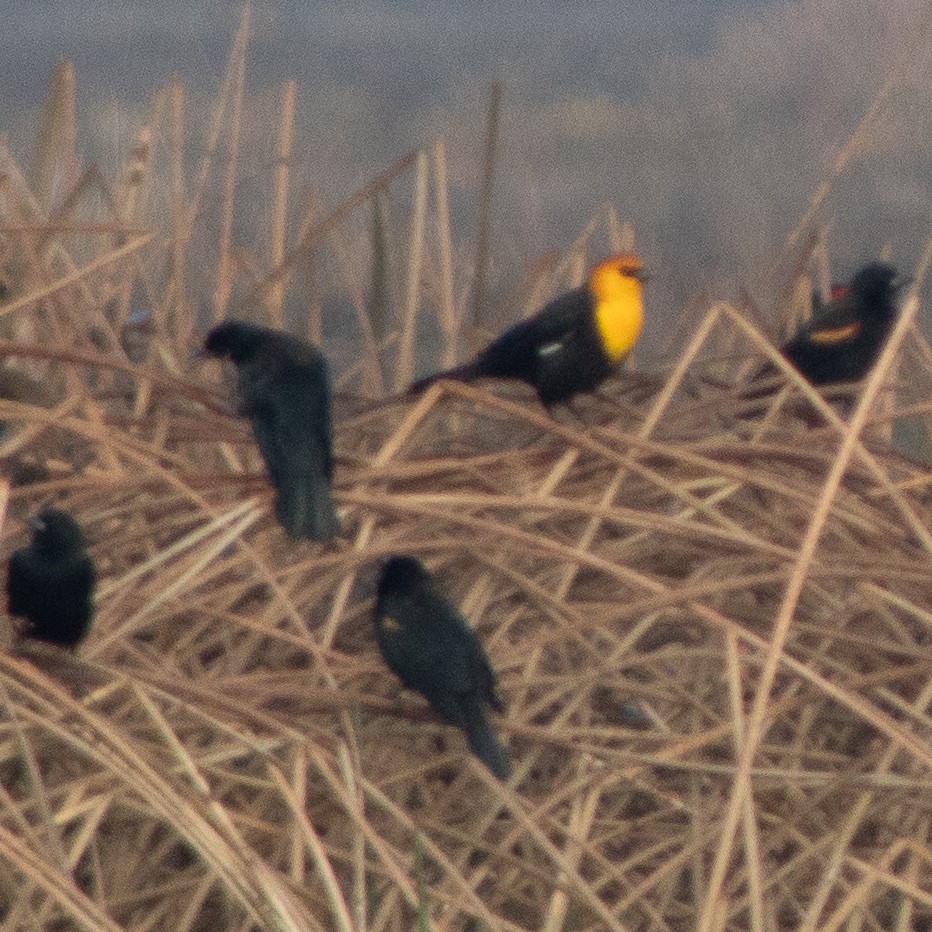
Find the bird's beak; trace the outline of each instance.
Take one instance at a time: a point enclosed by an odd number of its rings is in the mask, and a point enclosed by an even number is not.
[[[894,284],[894,291],[899,294],[909,288],[914,282],[913,276],[905,275],[901,277],[898,277]]]
[[[44,531],[46,526],[45,521],[38,515],[33,515],[28,518],[26,522],[27,526],[33,531],[38,532]]]

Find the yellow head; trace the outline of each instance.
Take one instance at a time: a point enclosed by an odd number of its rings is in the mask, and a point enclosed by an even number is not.
[[[618,253],[607,258],[594,267],[590,274],[588,284],[590,294],[593,300],[593,311],[605,352],[612,362],[619,362],[630,350],[638,338],[643,321],[642,285],[646,278],[641,260],[631,253]]]
[[[642,261],[632,253],[617,253],[603,260],[592,269],[589,278],[589,288],[596,301],[614,300],[621,295],[632,295],[640,299],[642,284],[646,279]]]

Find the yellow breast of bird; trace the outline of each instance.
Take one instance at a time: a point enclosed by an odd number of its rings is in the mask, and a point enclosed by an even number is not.
[[[615,294],[609,298],[604,298],[596,304],[595,320],[603,348],[611,362],[620,362],[629,352],[639,336],[643,322],[643,312],[640,283],[633,280],[624,282],[624,287],[619,288]]]

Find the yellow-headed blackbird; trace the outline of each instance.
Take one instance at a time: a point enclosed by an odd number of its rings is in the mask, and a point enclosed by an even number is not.
[[[496,678],[483,647],[458,610],[442,593],[431,575],[419,561],[409,556],[397,556],[390,558],[382,569],[374,615],[374,625],[378,644],[385,661],[406,687],[420,692],[442,719],[463,731],[474,754],[500,779],[507,779],[510,772],[509,756],[491,726],[487,705],[501,712],[503,707],[496,691]]]
[[[866,265],[855,274],[848,287],[833,288],[833,300],[816,308],[813,318],[795,335],[780,348],[783,354],[812,384],[818,386],[857,381],[864,377],[876,360],[897,316],[896,295],[903,282],[896,283],[897,271],[888,264],[878,262]],[[766,367],[768,373],[773,375],[773,367]]]
[[[436,374],[414,383],[408,391],[420,391],[438,379],[472,380],[483,377],[518,379],[534,387],[541,402],[547,406],[568,400],[575,394],[593,390],[620,365],[638,338],[643,322],[642,285],[646,278],[641,260],[632,254],[622,253],[607,258],[593,268],[586,284],[556,298],[533,316],[512,326],[469,362],[459,367]]]
[[[93,615],[93,593],[96,581],[96,572],[92,558],[85,552],[82,531],[70,514],[49,507],[28,521],[34,535],[30,546],[16,551],[9,559],[7,585],[8,611],[11,616],[24,618],[28,624],[21,632],[24,636],[70,648],[75,648],[89,630]]]
[[[296,337],[244,321],[229,321],[214,327],[206,337],[203,354],[228,358],[236,365],[240,413],[250,419],[254,434],[276,491],[275,511],[278,521],[292,537],[324,542],[336,536],[340,529],[331,493],[333,473],[331,394],[327,361],[316,347]]]

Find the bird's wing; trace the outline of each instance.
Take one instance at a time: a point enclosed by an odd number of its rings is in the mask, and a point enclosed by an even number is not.
[[[273,484],[277,485],[280,481],[284,462],[287,455],[281,425],[283,418],[278,406],[273,400],[261,400],[252,405],[244,412],[249,416],[256,441]]]
[[[468,624],[457,608],[440,595],[433,592],[430,602],[434,615],[433,657],[437,676],[436,691],[429,699],[434,710],[449,722],[463,730],[473,751],[499,779],[506,779],[510,773],[509,756],[495,732],[489,718],[488,705],[501,712],[503,708],[495,690],[495,675],[478,635]]]
[[[290,463],[308,457],[315,458],[314,474],[318,475],[320,469],[329,483],[333,473],[332,444],[333,433],[329,381],[324,367],[315,365],[299,365],[283,370],[277,386],[277,409],[281,434],[287,445],[287,454],[284,458]]]
[[[543,369],[561,373],[565,367],[564,358],[573,357],[581,328],[589,322],[588,292],[584,289],[577,289],[553,300],[534,316],[518,322],[503,333],[480,353],[476,359],[453,373],[463,373],[467,378],[483,375],[522,379],[538,387]]]
[[[465,648],[470,658],[469,662],[471,673],[471,686],[477,690],[482,696],[484,701],[500,712],[505,708],[497,692],[497,678],[487,654],[476,632],[468,627]]]
[[[74,578],[75,592],[80,591],[85,599],[90,602],[97,579],[97,575],[95,565],[93,559],[89,556],[85,555],[76,568]]]
[[[435,712],[448,722],[463,729],[467,720],[467,710],[474,703],[483,701],[475,672],[470,663],[468,655],[457,642],[442,643],[438,638],[424,654],[421,661],[424,665],[423,691]]]
[[[31,589],[31,575],[28,554],[22,550],[14,553],[8,562],[7,583],[7,598],[8,614],[15,616],[23,616],[28,609],[29,593]]]
[[[306,363],[281,362],[261,372],[246,371],[241,374],[241,390],[244,400],[244,413],[250,417],[256,439],[276,489],[276,511],[278,519],[292,536],[320,540],[328,539],[338,532],[337,520],[330,492],[330,483],[333,475],[332,424],[329,381],[325,363],[321,359]]]
[[[386,662],[407,687],[422,692],[436,709],[433,698],[446,684],[446,664],[449,647],[435,636],[434,619],[442,609],[429,589],[419,588],[404,594],[396,592],[384,594],[378,600],[374,615],[377,639]]]
[[[787,346],[835,347],[846,343],[855,338],[861,333],[863,325],[847,297],[838,300],[829,305],[788,342]]]
[[[55,604],[49,604],[47,598],[41,611],[34,609],[31,615],[32,626],[30,636],[59,643],[76,644],[84,637],[90,625],[93,614],[93,593],[96,577],[93,560],[87,554],[77,554],[72,557],[58,560],[42,569],[43,584],[48,590],[56,593]]]
[[[549,343],[556,343],[564,339],[568,334],[577,330],[591,312],[591,301],[587,286],[581,286],[557,297],[550,302],[534,316],[524,321],[527,334],[543,348]]]
[[[445,679],[452,695],[458,697],[460,713],[464,702],[470,697],[476,697],[483,703],[488,703],[498,708],[500,704],[495,693],[495,676],[487,655],[477,635],[458,613],[445,606],[446,610],[443,620],[443,633],[437,640],[442,652],[442,659],[438,658],[444,665]]]

